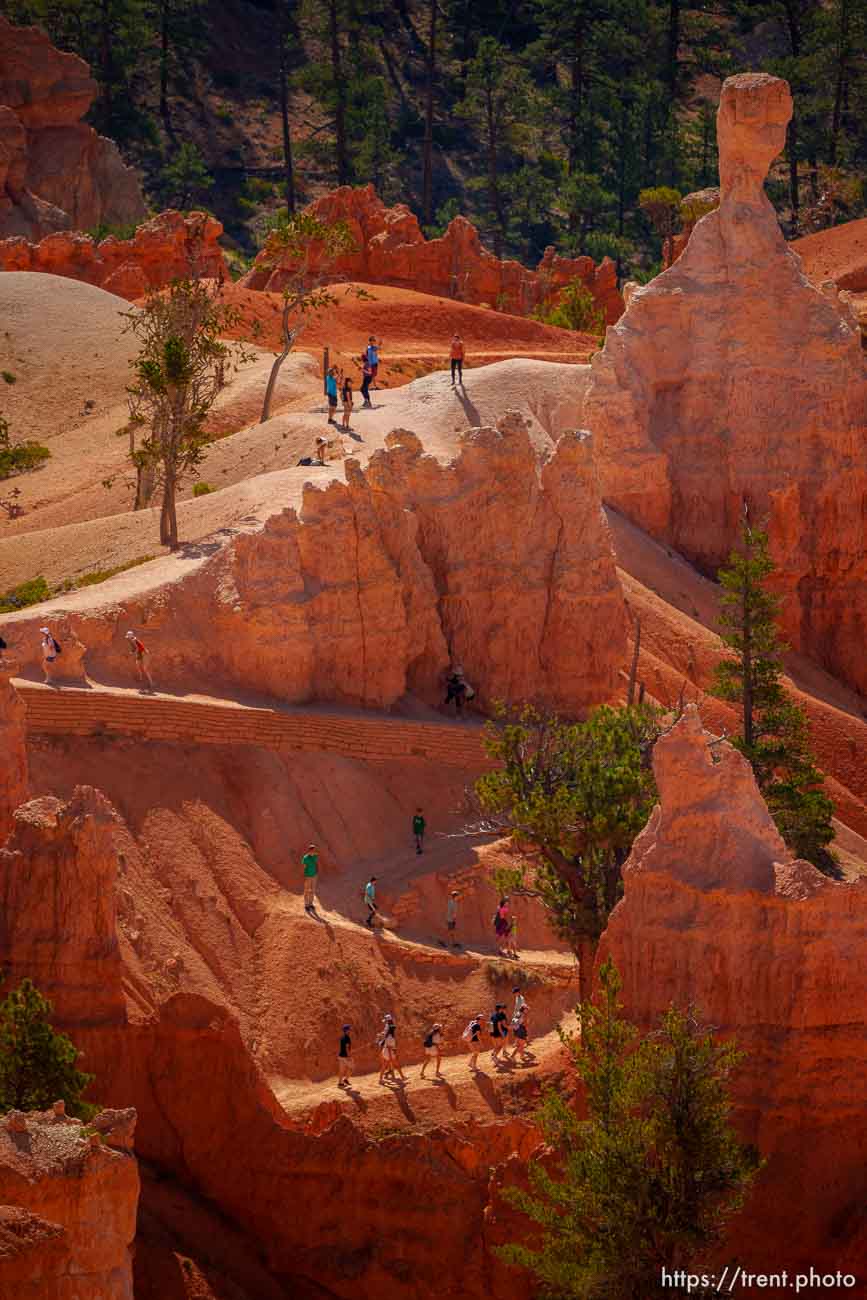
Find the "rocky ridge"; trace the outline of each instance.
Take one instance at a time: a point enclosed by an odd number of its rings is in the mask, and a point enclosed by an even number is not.
[[[100,224],[126,224],[144,219],[146,211],[138,180],[133,170],[125,165],[114,143],[99,135],[81,120],[96,97],[97,87],[85,62],[75,55],[57,50],[43,31],[35,27],[16,27],[0,15],[0,236],[21,236],[32,241],[59,230],[92,228]]]

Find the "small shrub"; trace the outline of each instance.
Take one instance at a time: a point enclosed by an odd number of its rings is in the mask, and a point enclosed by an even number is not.
[[[44,577],[40,576],[23,583],[0,596],[0,613],[6,613],[13,612],[50,599],[52,595],[52,591]]]
[[[12,373],[6,370],[0,371],[0,375],[5,383],[11,385],[16,382],[16,376]]]
[[[206,482],[202,481],[194,483],[193,490],[193,497],[199,497],[210,494],[214,490],[212,486]]]
[[[127,241],[133,239],[138,228],[136,222],[114,224],[101,222],[86,232],[94,242],[99,243],[108,238],[112,238],[122,241]]]
[[[0,1113],[11,1109],[28,1110],[47,1110],[57,1100],[63,1099],[68,1113],[84,1119],[91,1119],[96,1109],[80,1097],[94,1077],[77,1069],[78,1051],[68,1037],[53,1030],[50,1021],[52,1005],[29,980],[25,979],[0,1004]]]
[[[603,310],[596,302],[591,292],[581,280],[576,278],[561,290],[555,303],[546,305],[534,314],[534,318],[551,325],[600,337],[605,333],[605,315]]]
[[[0,480],[6,479],[18,474],[32,471],[40,467],[51,455],[49,449],[33,441],[13,442],[9,430],[8,422],[0,415]]]
[[[492,961],[485,964],[485,975],[489,984],[494,987],[509,982],[512,987],[517,986],[523,989],[527,989],[544,986],[545,982],[544,978],[536,972],[527,969],[513,962]]]

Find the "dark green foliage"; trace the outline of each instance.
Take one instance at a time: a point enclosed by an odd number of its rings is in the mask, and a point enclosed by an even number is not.
[[[161,201],[179,209],[185,210],[205,201],[212,188],[213,180],[198,149],[192,143],[184,142],[163,169],[160,185]]]
[[[605,315],[603,309],[599,307],[589,289],[579,280],[573,280],[559,294],[555,305],[544,308],[535,314],[536,318],[550,324],[564,328],[596,335],[601,338],[605,329]]]
[[[0,376],[7,385],[12,385],[17,382],[16,376],[11,372],[4,370],[0,372]]]
[[[0,1003],[0,1113],[13,1109],[26,1110],[46,1110],[57,1100],[65,1100],[67,1113],[85,1119],[92,1117],[94,1108],[80,1099],[94,1077],[77,1069],[79,1052],[66,1035],[53,1031],[51,1024],[52,1005],[27,978]]]
[[[722,587],[720,621],[723,641],[733,653],[717,667],[715,688],[717,695],[738,705],[742,719],[742,734],[732,742],[748,757],[767,805],[786,843],[799,856],[834,875],[834,865],[827,849],[834,837],[833,804],[822,787],[822,776],[812,755],[804,712],[782,686],[782,655],[785,649],[776,630],[781,601],[765,585],[774,572],[766,533],[743,524],[740,549],[732,551],[728,564],[718,575]]]
[[[193,485],[193,496],[197,498],[211,493],[213,489],[211,485],[203,481],[199,481]]]
[[[729,1082],[742,1057],[733,1044],[717,1042],[692,1011],[668,1010],[659,1030],[642,1039],[634,1027],[620,1017],[620,978],[610,958],[600,967],[597,999],[580,1007],[581,1037],[564,1039],[586,1090],[587,1119],[579,1119],[571,1102],[555,1089],[547,1093],[539,1118],[545,1138],[555,1154],[554,1167],[530,1163],[530,1190],[509,1189],[505,1196],[536,1225],[540,1243],[534,1248],[515,1243],[499,1252],[507,1261],[533,1272],[547,1296],[573,1300],[648,1300],[687,1294],[685,1290],[662,1284],[662,1269],[697,1269],[720,1241],[727,1221],[742,1204],[760,1163],[755,1152],[739,1143],[729,1121]]]
[[[0,613],[8,613],[25,608],[31,605],[40,603],[51,598],[52,591],[44,577],[40,576],[23,583],[0,596]]]
[[[37,469],[51,457],[50,449],[34,441],[12,442],[8,424],[4,417],[0,416],[0,480],[4,480],[19,474]]]
[[[488,725],[487,752],[500,765],[477,781],[476,792],[482,811],[498,829],[511,831],[518,840],[533,845],[541,855],[532,887],[551,912],[553,926],[585,959],[581,961],[582,979],[589,979],[590,956],[622,891],[621,869],[635,837],[645,824],[655,800],[655,787],[647,756],[656,733],[655,717],[648,709],[601,706],[582,723],[566,723],[525,708],[515,720],[502,717]]]

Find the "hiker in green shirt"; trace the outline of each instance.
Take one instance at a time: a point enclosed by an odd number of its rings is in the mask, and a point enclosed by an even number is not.
[[[421,808],[417,808],[412,821],[412,826],[416,844],[416,854],[422,854],[423,850],[423,845],[426,823]]]
[[[318,873],[318,852],[316,846],[311,844],[302,858],[304,891],[304,907],[308,913],[314,910],[316,891],[316,885]]]

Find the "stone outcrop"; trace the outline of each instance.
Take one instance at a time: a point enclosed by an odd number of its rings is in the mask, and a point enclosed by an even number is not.
[[[396,430],[363,471],[355,460],[346,461],[347,482],[305,488],[302,510],[272,515],[260,531],[239,536],[187,579],[115,606],[66,613],[69,624],[87,648],[87,670],[103,679],[129,677],[128,627],[142,628],[166,685],[198,687],[202,681],[297,702],[328,700],[387,709],[408,692],[438,704],[449,662],[461,663],[483,706],[497,700],[536,700],[572,715],[613,695],[626,653],[626,618],[608,531],[599,503],[589,439],[583,433],[566,434],[547,463],[540,465],[522,416],[511,413],[495,428],[472,428],[462,435],[458,454],[447,465],[426,454],[415,434]],[[22,646],[39,643],[17,619],[16,632]]]
[[[28,771],[25,734],[25,710],[22,702],[10,682],[10,677],[17,669],[17,663],[0,655],[0,752],[3,758],[0,780],[0,846],[5,841],[13,827],[13,814],[15,809],[26,800],[28,791]]]
[[[132,1241],[134,1236],[139,1189],[138,1170],[130,1145],[135,1125],[135,1111],[105,1112],[97,1116],[92,1126],[101,1137],[89,1138],[81,1123],[56,1110],[47,1112],[13,1113],[0,1118],[0,1296],[13,1300],[132,1300]]]
[[[30,271],[47,273],[90,283],[129,300],[140,298],[152,289],[165,286],[174,279],[189,275],[193,269],[206,276],[221,279],[229,277],[224,255],[218,241],[223,229],[222,224],[206,213],[182,213],[169,209],[139,226],[132,238],[124,241],[111,236],[99,242],[81,233],[64,231],[49,235],[34,244],[21,236],[0,240],[0,271]]]
[[[315,201],[307,210],[323,221],[345,220],[354,237],[357,249],[329,266],[329,274],[335,279],[387,284],[525,315],[556,297],[558,291],[577,277],[588,287],[609,324],[617,320],[623,311],[614,262],[605,257],[598,267],[590,257],[564,258],[548,247],[536,270],[530,270],[513,260],[499,260],[482,245],[478,231],[465,217],[455,217],[442,237],[426,240],[415,215],[403,203],[387,208],[371,186],[355,188],[343,186]],[[266,246],[241,284],[254,289],[282,290],[295,268]]]
[[[115,145],[81,121],[98,93],[87,64],[76,55],[56,50],[44,32],[34,27],[15,27],[0,15],[0,236],[15,235],[37,240],[56,230],[91,228],[101,223],[124,224],[145,218],[145,207],[136,173],[124,164]]]
[[[631,295],[629,308],[593,359],[583,416],[592,431],[603,498],[656,538],[673,546],[704,570],[715,570],[737,539],[745,505],[753,521],[767,520],[784,606],[785,631],[791,644],[858,688],[867,688],[867,665],[861,650],[867,628],[867,473],[862,461],[867,423],[867,378],[857,322],[832,285],[822,292],[804,277],[798,257],[787,247],[762,185],[768,166],[783,146],[792,103],[786,83],[762,74],[729,78],[723,86],[719,115],[721,206],[699,221],[682,256],[673,267]]]
[[[759,794],[749,765],[730,745],[704,732],[695,706],[688,706],[683,718],[656,744],[653,759],[660,801],[624,868],[624,896],[612,915],[600,948],[600,960],[610,953],[623,977],[623,1000],[627,1014],[644,1028],[655,1026],[670,1004],[694,1005],[723,1038],[734,1036],[746,1056],[734,1080],[735,1116],[743,1137],[757,1145],[767,1160],[751,1199],[728,1235],[742,1265],[768,1272],[782,1268],[859,1268],[867,1147],[862,1073],[855,1063],[864,1056],[867,967],[862,959],[867,935],[867,881],[847,885],[829,880],[809,864],[791,859]],[[797,1216],[798,1234],[791,1236],[792,1217]]]

